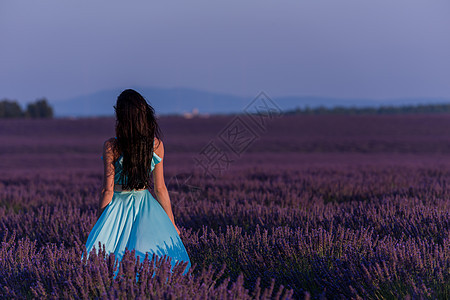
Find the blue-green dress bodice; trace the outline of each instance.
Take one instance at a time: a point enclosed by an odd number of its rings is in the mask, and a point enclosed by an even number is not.
[[[114,181],[115,184],[124,184],[123,180],[121,180],[121,175],[123,170],[122,167],[123,160],[123,156],[121,155],[116,161],[114,164],[115,168]],[[162,160],[157,154],[153,152],[153,155],[151,163],[151,168],[150,172],[152,172],[156,164],[158,164]],[[124,177],[126,181],[126,176],[124,176]]]

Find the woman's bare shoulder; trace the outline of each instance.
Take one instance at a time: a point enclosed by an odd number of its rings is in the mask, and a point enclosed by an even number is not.
[[[154,141],[154,147],[153,151],[160,157],[163,158],[164,154],[164,146],[162,140],[155,138]]]
[[[105,141],[103,146],[106,153],[108,153],[112,154],[114,158],[117,156],[117,142],[116,138],[112,137]]]
[[[116,146],[116,140],[113,136],[112,138],[110,138],[104,142],[104,146],[105,150],[113,150]]]

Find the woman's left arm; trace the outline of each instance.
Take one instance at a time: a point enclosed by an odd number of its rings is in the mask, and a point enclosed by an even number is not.
[[[99,204],[97,215],[97,220],[101,216],[106,206],[111,202],[114,192],[114,174],[115,170],[113,161],[114,159],[113,149],[113,145],[114,139],[110,139],[105,142],[103,148],[103,155],[104,169],[103,184]]]
[[[181,234],[177,226],[176,226],[171,206],[171,203],[168,191],[164,181],[163,167],[164,161],[164,149],[163,142],[159,140],[157,148],[153,151],[161,158],[161,161],[155,165],[153,172],[154,190],[158,201],[172,222],[178,234]]]

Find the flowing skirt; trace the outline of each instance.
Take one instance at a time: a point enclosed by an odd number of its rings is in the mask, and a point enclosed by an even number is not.
[[[183,274],[186,274],[191,266],[190,260],[182,241],[169,217],[157,200],[152,195],[148,190],[130,191],[114,192],[112,200],[106,207],[94,226],[90,233],[86,244],[86,248],[88,255],[93,248],[98,248],[99,241],[104,246],[107,253],[114,253],[116,258],[120,261],[124,254],[126,248],[130,251],[134,249],[136,257],[142,262],[147,251],[151,260],[153,254],[161,257],[165,255],[171,257],[172,269],[178,261],[183,261],[188,263]]]

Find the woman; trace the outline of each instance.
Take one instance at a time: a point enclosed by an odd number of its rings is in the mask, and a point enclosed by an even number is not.
[[[107,252],[114,253],[120,263],[126,248],[133,250],[142,262],[147,251],[151,260],[153,253],[159,256],[169,255],[173,267],[177,261],[189,262],[183,274],[186,274],[191,265],[189,257],[179,235],[179,231],[175,223],[168,192],[164,180],[163,169],[164,147],[160,137],[161,133],[155,117],[154,110],[138,92],[128,89],[120,94],[114,107],[116,115],[116,137],[105,141],[103,149],[104,177],[98,212],[98,219],[89,235],[86,245],[88,255],[94,247],[98,248],[99,242],[104,245]],[[151,172],[153,174],[154,190],[157,200],[149,193]]]

